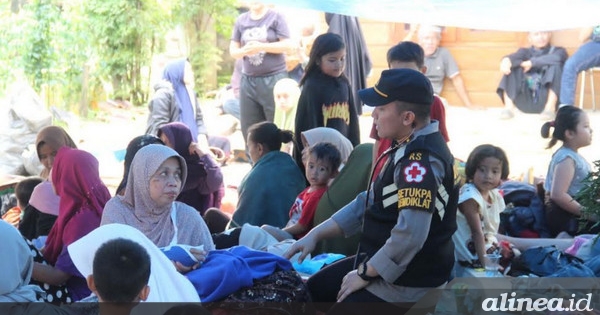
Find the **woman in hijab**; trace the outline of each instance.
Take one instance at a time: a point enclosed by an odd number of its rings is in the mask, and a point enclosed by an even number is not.
[[[29,205],[23,209],[21,224],[25,226],[24,228],[36,233],[28,233],[27,238],[32,240],[38,237],[47,235],[49,231],[54,224],[58,215],[59,207],[59,198],[54,191],[51,183],[49,179],[53,163],[58,150],[64,146],[72,148],[76,148],[76,144],[63,128],[56,126],[49,126],[40,130],[37,136],[36,143],[37,156],[44,167],[40,175],[45,181],[35,186],[30,198]]]
[[[162,247],[177,244],[196,246],[203,245],[206,252],[215,249],[208,229],[202,218],[195,209],[183,203],[175,201],[187,178],[187,166],[185,160],[172,149],[166,146],[157,144],[151,144],[142,148],[135,154],[128,177],[124,195],[113,197],[106,205],[102,219],[101,224],[118,223],[129,225],[139,230],[157,246]]]
[[[122,180],[118,186],[116,190],[116,195],[124,195],[125,191],[125,188],[127,184],[127,180],[133,159],[135,155],[141,148],[146,146],[150,144],[164,144],[159,138],[153,135],[148,134],[136,137],[130,141],[126,149],[126,152],[124,160],[124,172]]]
[[[33,266],[33,258],[27,244],[16,228],[0,219],[0,239],[3,239],[0,243],[0,252],[4,256],[0,261],[0,270],[3,270],[0,274],[0,303],[7,302],[32,302],[41,301],[39,295],[43,292],[38,286],[28,285],[32,274]]]
[[[35,263],[33,271],[33,279],[54,285],[66,283],[73,301],[77,301],[87,296],[92,292],[88,289],[86,281],[74,266],[72,260],[67,251],[67,246],[90,232],[99,226],[103,209],[110,196],[109,191],[100,179],[98,160],[87,152],[62,146],[58,151],[54,160],[54,165],[52,171],[52,184],[56,192],[60,196],[59,213],[57,220],[49,234],[43,251],[43,255],[50,265]]]
[[[209,207],[220,207],[224,191],[223,177],[220,166],[216,162],[210,153],[199,150],[195,154],[190,153],[189,148],[192,143],[192,135],[189,129],[184,123],[174,122],[164,125],[159,128],[158,135],[165,144],[176,151],[184,159],[187,166],[187,180],[184,182],[182,190],[177,199],[177,200],[195,208],[202,216]]]
[[[49,126],[39,130],[36,141],[36,149],[40,161],[44,167],[44,169],[39,176],[45,179],[49,177],[50,170],[52,169],[54,159],[59,149],[64,146],[72,148],[77,148],[76,144],[64,129],[58,126]]]
[[[191,130],[193,141],[201,143],[208,143],[207,136],[207,131],[203,119],[203,115],[195,95],[194,89],[194,76],[191,64],[185,58],[168,63],[163,72],[163,80],[155,85],[155,93],[149,105],[150,112],[148,120],[146,134],[157,135],[159,128],[163,125],[170,122],[182,122]],[[197,138],[201,134],[203,139]]]

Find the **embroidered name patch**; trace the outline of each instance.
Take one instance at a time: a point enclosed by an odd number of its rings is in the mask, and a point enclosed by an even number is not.
[[[403,188],[398,190],[398,209],[408,207],[415,208],[430,209],[431,204],[432,200],[432,194],[431,190],[420,188],[416,188],[410,187],[408,188]]]
[[[427,172],[427,169],[421,166],[422,165],[418,162],[413,162],[404,168],[405,181],[408,183],[414,182],[415,183],[420,183],[423,181],[424,177]]]

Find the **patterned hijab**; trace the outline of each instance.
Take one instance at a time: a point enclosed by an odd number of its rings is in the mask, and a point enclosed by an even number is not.
[[[0,253],[4,256],[0,260],[0,270],[3,270],[0,274],[0,302],[36,302],[36,292],[42,292],[40,288],[32,285],[28,285],[32,274],[33,266],[33,257],[27,244],[17,229],[0,219]]]
[[[47,126],[39,131],[37,135],[36,142],[36,149],[39,153],[40,146],[46,144],[55,151],[58,151],[61,147],[66,146],[72,148],[77,148],[76,144],[64,129],[58,126]],[[43,179],[48,178],[50,170],[44,169],[40,175]],[[41,159],[38,153],[38,157],[41,161]]]
[[[183,191],[193,188],[198,186],[200,181],[204,181],[206,178],[206,171],[198,156],[189,152],[189,147],[192,142],[192,135],[190,129],[185,124],[178,122],[175,122],[166,124],[159,128],[158,135],[164,134],[179,155],[184,158],[188,169],[187,179],[184,184]]]
[[[56,191],[60,198],[58,217],[48,236],[44,252],[44,256],[50,263],[54,265],[63,248],[95,228],[99,226],[104,206],[110,198],[110,193],[100,178],[98,160],[92,155],[86,151],[63,147],[58,150],[52,170],[52,182]]]
[[[180,156],[172,149],[164,145],[155,144],[151,144],[140,149],[133,159],[124,196],[122,198],[122,202],[131,208],[136,219],[131,225],[141,231],[147,236],[156,244],[164,244],[166,238],[172,237],[174,233],[174,227],[170,217],[171,204],[162,207],[158,205],[150,198],[150,182],[151,178],[165,161],[172,157],[176,157],[179,161],[181,168],[182,183],[186,181],[187,175],[187,167],[184,159]]]

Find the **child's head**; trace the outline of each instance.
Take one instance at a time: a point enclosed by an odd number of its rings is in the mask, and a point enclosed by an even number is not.
[[[489,190],[498,187],[502,180],[507,180],[509,172],[509,164],[508,159],[505,153],[501,148],[488,144],[484,144],[476,147],[470,154],[467,160],[465,170],[465,174],[468,182],[474,183],[480,190],[484,189]]]
[[[98,296],[100,302],[119,303],[129,303],[142,301],[146,299],[149,293],[148,280],[149,280],[151,263],[149,255],[143,247],[137,243],[127,239],[117,238],[104,243],[96,252],[93,262],[93,274],[88,277],[88,285],[93,292]]]
[[[288,112],[297,105],[298,99],[300,95],[300,89],[297,82],[295,80],[288,78],[283,78],[276,83],[273,89],[274,98],[275,102],[276,110],[280,110],[284,112]]]
[[[306,177],[311,186],[326,186],[330,180],[337,175],[339,167],[341,163],[341,155],[338,149],[333,144],[326,142],[319,142],[309,148],[308,155],[305,167],[305,171]]]
[[[34,176],[35,177],[29,177],[22,180],[15,186],[15,193],[17,201],[17,204],[20,209],[24,209],[28,205],[33,191],[35,187],[42,182],[42,178]]]
[[[544,138],[550,138],[550,128],[554,129],[551,136],[552,138],[546,148],[550,148],[556,144],[559,139],[567,146],[573,149],[577,149],[591,144],[592,132],[589,121],[589,117],[584,111],[577,107],[573,106],[563,106],[558,110],[554,121],[543,123],[541,130],[541,136]]]
[[[338,77],[342,76],[346,65],[346,53],[345,44],[341,36],[334,33],[324,33],[315,38],[309,57],[309,61],[305,69],[305,73],[299,84],[301,86],[309,76],[316,72],[320,71],[329,76],[334,77]]]
[[[407,68],[423,72],[425,72],[426,68],[424,70],[424,53],[423,48],[417,44],[409,41],[404,41],[390,48],[387,53],[387,60],[389,69]]]

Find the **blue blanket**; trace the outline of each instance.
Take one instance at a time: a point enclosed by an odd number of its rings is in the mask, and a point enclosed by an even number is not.
[[[191,271],[186,275],[196,289],[202,302],[212,302],[221,299],[242,288],[253,286],[253,279],[259,279],[267,276],[278,270],[288,270],[293,269],[290,261],[276,255],[262,251],[253,250],[244,246],[236,246],[226,250],[216,250],[210,251],[206,259],[200,268]]]

